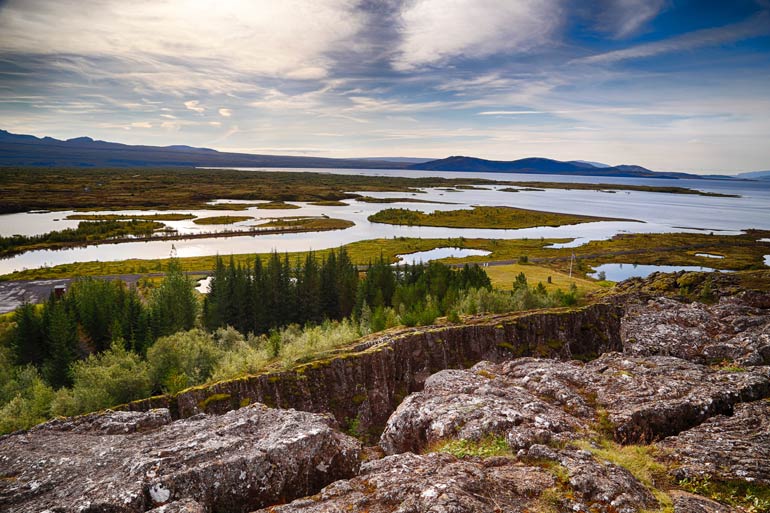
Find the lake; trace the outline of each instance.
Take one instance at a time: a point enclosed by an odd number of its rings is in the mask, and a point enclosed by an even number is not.
[[[135,258],[151,259],[168,257],[174,248],[178,257],[262,252],[318,250],[367,239],[401,237],[442,238],[454,237],[479,238],[574,238],[563,247],[577,246],[592,240],[603,240],[621,233],[707,232],[735,234],[746,228],[770,229],[770,182],[749,182],[733,180],[684,180],[513,174],[507,173],[464,173],[417,171],[285,169],[266,170],[368,175],[373,176],[430,176],[484,178],[496,180],[626,184],[687,187],[710,192],[740,194],[741,198],[727,198],[630,191],[618,191],[612,194],[596,191],[550,189],[538,191],[502,192],[503,186],[491,186],[489,190],[458,190],[452,193],[441,189],[424,189],[422,193],[404,193],[364,192],[360,194],[382,198],[416,198],[421,200],[451,202],[455,204],[415,203],[374,204],[348,200],[348,207],[325,207],[296,202],[300,209],[260,210],[255,207],[242,211],[178,210],[202,217],[217,215],[250,215],[256,219],[232,225],[197,226],[190,220],[164,222],[181,233],[197,233],[241,228],[275,217],[302,216],[325,216],[350,220],[356,225],[346,230],[314,233],[301,233],[106,244],[52,251],[33,251],[0,261],[0,274],[25,269],[83,261],[108,261]],[[475,205],[496,206],[500,205],[555,212],[635,219],[643,222],[597,222],[558,227],[540,227],[516,230],[470,229],[398,226],[370,223],[366,217],[384,208],[408,208],[427,212],[471,207]],[[31,235],[77,226],[77,222],[64,219],[73,212],[49,212],[0,215],[0,235],[24,234]],[[110,213],[140,213],[135,210]]]

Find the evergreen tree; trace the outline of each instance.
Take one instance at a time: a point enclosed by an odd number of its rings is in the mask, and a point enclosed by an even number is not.
[[[26,302],[16,309],[14,316],[16,326],[13,333],[12,344],[14,359],[17,365],[21,365],[32,364],[39,367],[47,354],[47,351],[43,336],[41,316],[37,313],[35,305]]]
[[[194,284],[183,272],[179,263],[176,259],[170,259],[166,275],[161,284],[154,292],[150,304],[152,312],[151,318],[154,325],[154,333],[156,337],[170,335],[178,331],[191,329],[194,325],[197,313],[197,303],[194,293]]]
[[[52,299],[45,305],[49,312],[45,337],[48,350],[48,355],[43,364],[43,375],[48,384],[55,388],[71,385],[70,365],[75,361],[77,345],[77,330],[75,322],[68,313],[64,301]]]

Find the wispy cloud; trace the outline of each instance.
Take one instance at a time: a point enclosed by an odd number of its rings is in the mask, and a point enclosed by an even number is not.
[[[745,21],[721,27],[704,29],[659,41],[637,45],[624,49],[601,53],[575,60],[576,63],[595,64],[605,64],[632,59],[644,58],[667,53],[679,52],[736,41],[758,36],[770,34],[770,15],[765,11]]]
[[[219,108],[218,111],[219,115],[223,117],[231,117],[232,115],[232,110],[228,108]]]
[[[665,5],[665,0],[604,0],[595,4],[598,11],[596,27],[601,31],[611,34],[616,38],[624,38],[637,33],[650,21],[658,15]]]

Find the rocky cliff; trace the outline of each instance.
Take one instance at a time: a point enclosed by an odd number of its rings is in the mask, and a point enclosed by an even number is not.
[[[279,408],[292,408],[313,412],[330,412],[346,428],[355,427],[363,438],[375,443],[389,416],[407,395],[421,389],[428,376],[443,369],[469,367],[481,360],[499,361],[522,356],[588,360],[605,352],[621,349],[620,322],[622,307],[608,303],[599,303],[582,308],[481,318],[466,324],[403,330],[372,337],[336,356],[307,364],[286,372],[268,373],[186,390],[174,396],[158,397],[129,404],[127,410],[142,411],[159,407],[168,408],[174,418],[185,418],[201,413],[221,413],[255,401]]]
[[[647,511],[694,512],[770,512],[770,360],[770,293],[725,287],[703,295],[704,280],[743,280],[739,277],[653,277],[639,286],[621,288],[624,295],[581,309],[479,319],[464,325],[394,332],[365,340],[336,358],[307,364],[294,371],[251,377],[131,404],[131,410],[49,422],[29,431],[0,438],[0,511],[142,511],[187,512],[252,511],[284,513],[312,513],[346,511],[393,512],[587,511],[609,513]],[[346,428],[365,426],[358,437],[378,445],[363,449],[357,440],[340,432],[335,418]],[[687,282],[687,290],[662,290],[658,281]],[[251,402],[305,410],[276,409]]]

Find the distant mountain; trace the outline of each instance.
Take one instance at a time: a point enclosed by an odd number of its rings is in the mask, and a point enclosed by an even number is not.
[[[365,157],[367,158],[350,159],[353,160],[380,161],[395,162],[414,164],[428,162],[435,159],[429,158],[400,157]]]
[[[77,167],[259,167],[367,169],[406,169],[419,170],[572,175],[663,178],[703,178],[703,176],[683,173],[655,172],[640,166],[630,165],[607,166],[603,163],[577,160],[566,162],[536,157],[510,161],[495,161],[463,156],[453,156],[445,159],[431,160],[408,157],[393,157],[348,159],[219,152],[215,149],[176,145],[163,147],[125,144],[95,140],[89,137],[80,137],[62,141],[55,138],[13,134],[0,129],[0,166]],[[766,171],[746,174],[770,173]]]
[[[463,156],[454,156],[447,158],[409,166],[409,169],[451,171],[489,172],[494,173],[499,172],[533,174],[550,174],[596,176],[633,177],[664,178],[700,178],[700,176],[685,173],[655,172],[640,166],[630,165],[623,165],[603,167],[596,167],[588,163],[572,161],[566,162],[543,158],[528,158],[512,161],[495,161]]]
[[[770,180],[770,169],[765,171],[746,172],[735,175],[739,178],[748,179]]]
[[[89,137],[80,137],[64,141],[48,137],[39,138],[31,135],[17,135],[0,129],[0,165],[10,166],[71,167],[266,167],[401,169],[406,167],[407,163],[372,160],[248,154],[219,152],[212,149],[178,145],[162,147],[148,146],[136,146],[95,140]]]
[[[573,161],[569,161],[570,163],[579,164],[584,164],[592,167],[599,168],[606,168],[611,167],[610,165],[598,162],[589,161],[581,160],[575,160]]]

